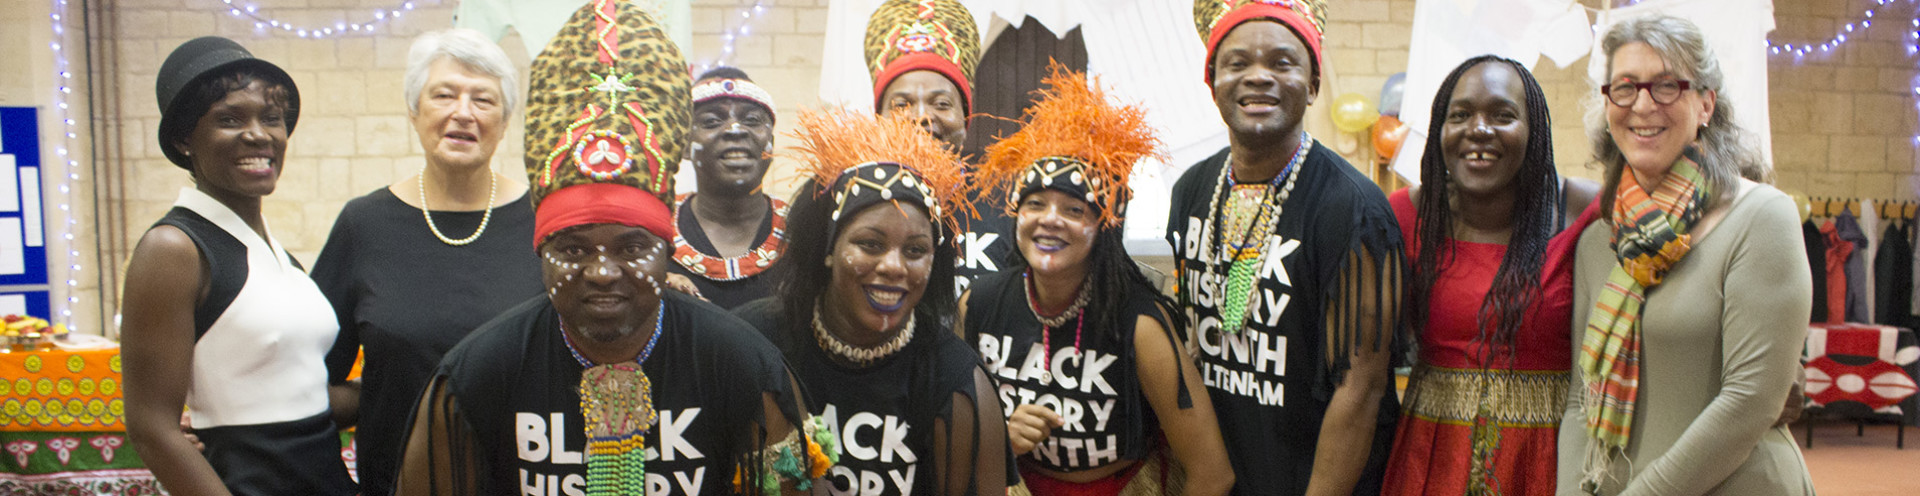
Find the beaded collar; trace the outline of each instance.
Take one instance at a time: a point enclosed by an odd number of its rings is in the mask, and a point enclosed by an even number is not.
[[[876,347],[862,348],[849,344],[831,334],[821,319],[821,310],[817,305],[812,320],[813,333],[821,348],[859,367],[864,367],[896,353],[910,341],[914,333],[916,318],[913,313],[909,313],[909,318],[905,323],[905,328],[893,339]]]
[[[752,277],[761,273],[778,260],[785,242],[784,233],[789,205],[778,198],[767,197],[770,202],[771,233],[759,246],[737,257],[721,257],[703,253],[693,247],[685,238],[683,229],[677,229],[673,241],[674,251],[673,260],[694,274],[716,281],[733,281]],[[680,206],[686,204],[693,194],[679,195],[672,213],[676,223],[680,217]]]

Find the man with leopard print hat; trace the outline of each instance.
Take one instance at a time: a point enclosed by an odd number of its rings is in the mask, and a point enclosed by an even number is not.
[[[1195,0],[1196,24],[1207,53],[1204,78],[1229,132],[1230,147],[1186,170],[1173,188],[1167,232],[1179,273],[1177,296],[1189,322],[1189,345],[1211,398],[1236,478],[1233,494],[1378,494],[1399,413],[1389,370],[1403,261],[1399,227],[1380,188],[1302,129],[1306,110],[1318,95],[1324,60],[1321,56],[1324,0]]]
[[[804,418],[801,397],[778,351],[746,324],[705,301],[663,288],[674,232],[669,206],[673,173],[686,149],[692,88],[683,58],[652,18],[626,1],[594,0],[578,10],[533,63],[527,117],[527,162],[535,211],[534,240],[548,292],[508,310],[475,331],[444,358],[416,408],[397,486],[397,495],[589,494],[593,495],[768,494],[805,489],[831,465],[831,433]]]

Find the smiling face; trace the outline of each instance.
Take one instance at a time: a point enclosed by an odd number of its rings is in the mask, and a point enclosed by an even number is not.
[[[872,204],[842,223],[827,260],[831,273],[823,311],[830,321],[842,323],[840,338],[856,346],[872,346],[883,342],[903,325],[923,296],[932,271],[935,249],[933,225],[921,207],[895,201]]]
[[[287,111],[282,105],[270,103],[269,91],[278,88],[256,78],[245,87],[228,93],[212,105],[197,121],[184,142],[176,145],[191,158],[197,189],[229,205],[249,199],[255,201],[274,192],[283,163],[288,136],[286,121]]]
[[[1505,63],[1481,63],[1465,71],[1456,82],[1442,125],[1440,140],[1444,163],[1453,181],[1462,193],[1471,196],[1484,196],[1505,191],[1524,164],[1530,124],[1526,119],[1525,89],[1520,75]]]
[[[430,164],[465,170],[488,166],[506,127],[507,116],[503,107],[504,93],[498,79],[475,70],[453,58],[443,57],[430,64],[426,81],[415,111],[409,115]]]
[[[958,152],[965,141],[966,129],[966,117],[961,93],[956,85],[940,73],[929,70],[914,70],[898,76],[883,90],[880,102],[879,114],[884,117],[904,112],[919,121],[927,132],[945,143],[950,151]]]
[[[1097,220],[1092,205],[1061,191],[1048,188],[1024,196],[1016,212],[1017,220],[1016,232],[1018,248],[1036,275],[1058,275],[1076,276],[1083,273],[1093,246]]]
[[[1695,90],[1682,91],[1679,98],[1668,104],[1659,104],[1648,91],[1642,90],[1630,106],[1622,107],[1609,102],[1604,103],[1609,134],[1632,170],[1641,177],[1649,180],[1663,176],[1697,136],[1700,126],[1710,120],[1714,110],[1714,90]],[[1676,73],[1650,44],[1635,42],[1618,47],[1612,54],[1608,80],[1610,85],[1625,82],[1651,82],[1667,79],[1690,79],[1692,75]]]
[[[551,300],[563,323],[576,334],[601,342],[610,342],[641,331],[641,326],[656,310],[665,279],[668,254],[666,242],[642,228],[613,224],[592,224],[561,230],[540,246],[543,279]]]
[[[773,117],[767,109],[755,103],[733,98],[721,98],[696,105],[690,151],[700,191],[740,196],[757,192],[772,160],[770,153],[773,141]]]
[[[1214,100],[1222,118],[1236,137],[1251,138],[1298,132],[1306,109],[1317,97],[1317,86],[1309,48],[1295,33],[1278,22],[1257,20],[1244,23],[1234,28],[1218,45],[1213,62],[1215,74],[1212,84]]]

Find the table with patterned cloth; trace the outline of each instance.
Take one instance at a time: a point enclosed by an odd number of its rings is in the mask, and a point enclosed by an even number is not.
[[[1805,391],[1809,407],[1849,417],[1894,420],[1903,426],[1901,433],[1904,439],[1904,425],[1920,425],[1920,395],[1916,395],[1915,377],[1920,377],[1920,345],[1911,329],[1882,325],[1850,323],[1838,324],[1816,323],[1809,326],[1803,355],[1807,382]],[[1813,443],[1809,432],[1808,445]]]
[[[7,456],[0,456],[0,494],[94,494],[139,495],[160,493],[159,486],[126,440],[118,348],[86,351],[11,351],[0,354],[0,446]]]
[[[129,443],[125,432],[119,348],[82,351],[0,351],[0,449],[0,495],[152,495],[165,494]],[[351,470],[354,464],[351,433],[342,433],[342,458]]]

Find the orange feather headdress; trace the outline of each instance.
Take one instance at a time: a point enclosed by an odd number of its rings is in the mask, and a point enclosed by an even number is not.
[[[1056,63],[1052,74],[1043,81],[1045,88],[1036,92],[1042,98],[1026,111],[1027,124],[1020,130],[986,149],[986,162],[979,167],[987,183],[1005,191],[1010,215],[1024,196],[1048,188],[1063,191],[1094,205],[1103,228],[1117,228],[1123,223],[1126,203],[1131,197],[1128,182],[1135,163],[1145,157],[1158,157],[1159,141],[1145,118],[1144,109],[1134,105],[1115,105],[1081,73],[1068,71]]]
[[[799,129],[789,134],[800,142],[793,148],[802,164],[803,173],[812,177],[814,195],[832,193],[835,205],[831,219],[837,224],[844,213],[856,212],[874,204],[889,201],[908,202],[925,207],[933,220],[954,232],[958,232],[960,215],[970,215],[969,187],[957,155],[925,131],[908,116],[881,117],[843,110],[807,111],[798,116]]]

